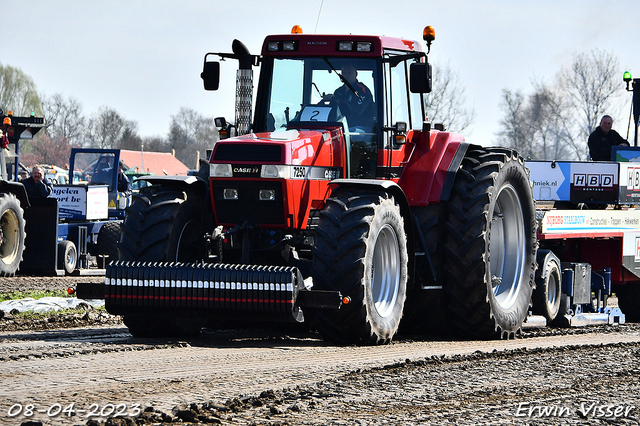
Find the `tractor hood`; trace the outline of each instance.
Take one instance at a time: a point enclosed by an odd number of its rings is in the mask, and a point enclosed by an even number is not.
[[[277,132],[251,133],[217,142],[210,159],[210,177],[239,178],[245,177],[282,178],[286,179],[309,178],[335,179],[343,176],[345,157],[344,150],[344,135],[341,127],[335,126],[330,128],[303,130],[289,130]]]

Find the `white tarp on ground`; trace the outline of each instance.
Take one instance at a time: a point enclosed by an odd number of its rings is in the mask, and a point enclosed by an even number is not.
[[[37,312],[44,312],[65,309],[72,309],[84,306],[90,305],[94,307],[99,307],[104,306],[104,300],[94,299],[96,300],[87,300],[74,298],[56,297],[46,297],[37,299],[29,298],[14,300],[7,300],[0,303],[0,310],[8,314],[10,313],[30,311]]]

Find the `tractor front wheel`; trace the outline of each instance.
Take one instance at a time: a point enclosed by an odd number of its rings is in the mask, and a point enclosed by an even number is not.
[[[14,276],[22,259],[26,234],[25,231],[25,222],[22,209],[19,202],[13,193],[0,193],[0,276]]]
[[[390,342],[398,329],[403,310],[407,286],[407,265],[408,261],[406,235],[400,210],[394,199],[383,192],[360,190],[338,190],[326,201],[326,207],[321,213],[317,234],[317,242],[313,252],[314,288],[322,290],[338,290],[352,301],[336,311],[319,309],[314,312],[316,326],[325,339],[342,344],[382,344]]]

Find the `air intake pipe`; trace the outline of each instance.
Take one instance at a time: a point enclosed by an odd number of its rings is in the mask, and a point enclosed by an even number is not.
[[[254,56],[249,53],[248,49],[243,43],[236,39],[232,44],[232,48],[234,55],[239,61],[239,68],[237,72],[236,85],[235,119],[237,131],[239,135],[243,135],[249,133],[251,129],[252,101],[253,87],[253,72],[252,68],[254,60]]]

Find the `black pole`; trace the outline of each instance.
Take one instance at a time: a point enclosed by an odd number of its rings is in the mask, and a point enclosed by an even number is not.
[[[638,130],[640,118],[640,78],[633,79],[633,95],[632,99],[634,120],[635,128],[634,142],[634,146],[638,147]]]

